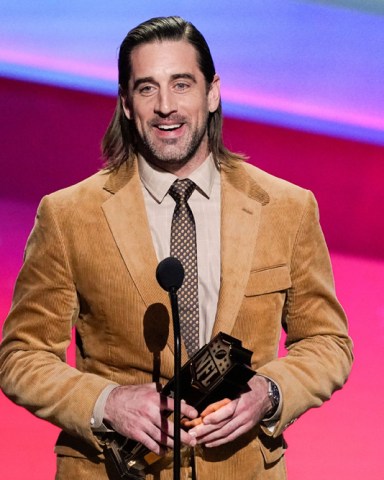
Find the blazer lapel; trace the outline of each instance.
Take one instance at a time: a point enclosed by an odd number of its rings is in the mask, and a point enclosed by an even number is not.
[[[114,194],[102,205],[102,207],[117,246],[133,281],[144,303],[148,307],[152,305],[162,303],[167,309],[171,319],[170,301],[168,295],[158,284],[155,276],[158,263],[152,240],[145,207],[141,183],[137,168],[137,162],[129,169],[123,166],[116,174],[112,174],[104,188]],[[173,341],[173,326],[171,320],[169,326],[168,346],[173,352],[174,348]]]
[[[230,169],[222,168],[221,237],[221,282],[217,312],[212,337],[221,331],[230,334],[235,322],[243,299],[251,268],[251,263],[259,226],[262,206],[269,201],[268,194],[262,189],[257,184],[247,173],[241,164]]]

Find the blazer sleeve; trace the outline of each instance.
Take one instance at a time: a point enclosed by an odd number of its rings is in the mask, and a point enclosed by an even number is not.
[[[288,352],[285,357],[273,360],[259,369],[259,373],[275,380],[281,388],[283,401],[280,420],[273,431],[273,436],[277,436],[301,415],[310,408],[319,406],[328,399],[335,390],[340,389],[348,377],[352,362],[352,343],[348,335],[346,316],[336,297],[332,269],[327,247],[320,225],[317,204],[312,193],[307,191],[307,199],[293,245],[290,268],[292,286],[288,289],[287,298],[283,313],[283,325],[287,332],[286,345]],[[266,433],[271,433],[265,428]]]
[[[14,402],[26,408],[37,416],[47,420],[73,435],[81,437],[100,450],[99,445],[90,429],[90,421],[96,400],[103,389],[112,382],[93,374],[80,372],[66,363],[66,352],[71,340],[72,328],[76,321],[79,309],[76,290],[63,238],[64,234],[58,223],[53,204],[49,197],[45,197],[39,206],[34,227],[28,240],[23,265],[16,283],[12,307],[3,329],[3,340],[0,350],[0,385],[5,394]]]

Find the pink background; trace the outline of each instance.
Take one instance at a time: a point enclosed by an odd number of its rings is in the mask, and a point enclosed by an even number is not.
[[[384,285],[384,224],[381,211],[384,205],[384,147],[376,145],[228,118],[225,123],[225,137],[229,147],[248,154],[251,162],[274,174],[313,190],[319,202],[322,224],[330,247],[338,294],[350,319],[350,331],[355,343],[355,366],[346,387],[321,408],[310,412],[288,429],[286,436],[289,445],[287,456],[289,478],[296,480],[335,478],[359,480],[363,478],[374,480],[383,478],[384,460],[381,451],[381,429],[384,425],[383,405],[384,385],[383,377],[384,307],[382,292]],[[0,79],[2,182],[0,194],[0,279],[0,323],[4,319],[11,303],[12,288],[21,263],[24,244],[32,226],[37,203],[42,195],[80,180],[100,167],[99,143],[114,108],[114,100],[110,97],[12,80]],[[58,430],[14,405],[0,393],[0,405],[2,432],[0,442],[0,477],[6,480],[42,480],[54,478],[53,446]]]

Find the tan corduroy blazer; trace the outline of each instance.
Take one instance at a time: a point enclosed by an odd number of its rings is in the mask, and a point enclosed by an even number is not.
[[[57,478],[107,479],[100,446],[89,425],[96,400],[103,388],[112,383],[136,384],[155,380],[153,372],[159,368],[161,382],[173,376],[173,335],[168,296],[156,282],[155,273],[158,263],[152,243],[136,164],[130,171],[124,166],[112,174],[101,172],[78,184],[45,197],[39,207],[35,225],[28,242],[24,264],[17,281],[12,308],[4,327],[4,337],[0,352],[1,386],[5,394],[37,415],[64,429],[55,448],[60,457]],[[344,383],[349,373],[352,357],[345,316],[336,298],[328,253],[319,224],[317,206],[311,193],[244,163],[231,169],[222,167],[221,285],[213,336],[221,330],[242,340],[243,346],[253,351],[252,363],[255,370],[274,379],[281,387],[283,402],[281,417],[272,435],[263,427],[257,427],[236,441],[216,449],[197,448],[197,480],[222,480],[285,479],[283,430],[309,408],[318,406]],[[73,324],[76,328],[77,352],[77,369],[69,367],[65,361]],[[287,331],[288,356],[276,359],[282,324]],[[161,472],[161,478],[172,478],[172,469]],[[183,345],[183,361],[188,359]]]

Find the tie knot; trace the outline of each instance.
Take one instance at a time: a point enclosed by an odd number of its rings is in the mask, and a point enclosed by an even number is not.
[[[177,180],[170,186],[169,193],[176,202],[178,203],[184,200],[186,202],[187,202],[193,191],[196,187],[196,184],[192,180],[188,179],[184,179],[180,180]]]

